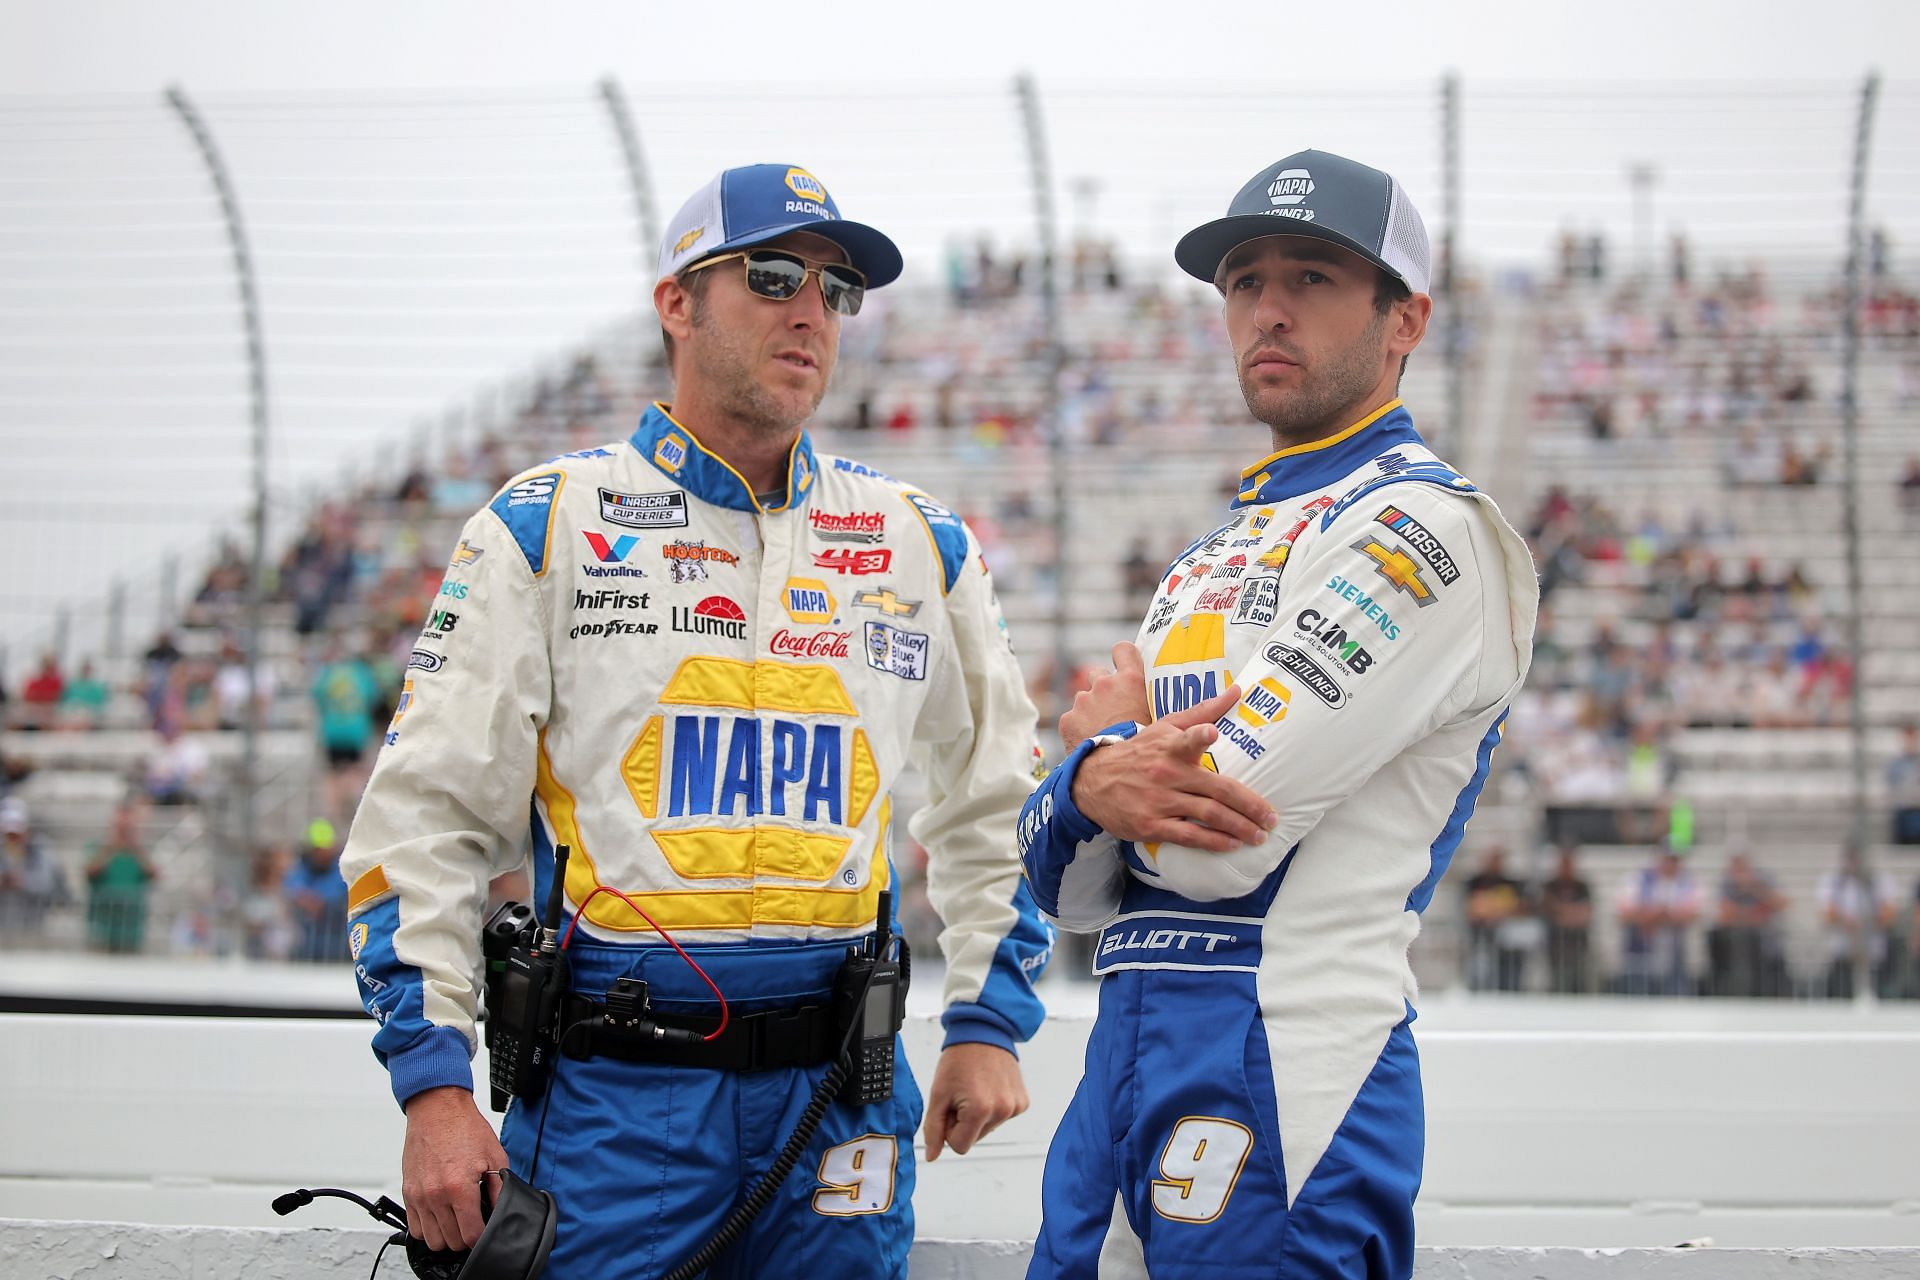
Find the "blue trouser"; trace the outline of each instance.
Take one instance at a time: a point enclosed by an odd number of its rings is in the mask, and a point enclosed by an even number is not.
[[[1103,977],[1098,1020],[1088,1043],[1084,1075],[1050,1148],[1043,1181],[1043,1221],[1027,1280],[1089,1280],[1150,1275],[1155,1280],[1264,1277],[1313,1280],[1408,1280],[1413,1266],[1413,1201],[1419,1185],[1424,1138],[1417,1054],[1408,1024],[1396,1026],[1325,1153],[1290,1203],[1273,1081],[1286,1064],[1271,1061],[1250,974],[1129,969]]]
[[[599,1057],[579,1061],[562,1056],[543,1100],[512,1104],[502,1136],[514,1171],[555,1195],[560,1218],[546,1280],[647,1280],[664,1275],[704,1243],[775,1158],[827,1067],[736,1072],[653,1064]],[[858,1108],[832,1103],[817,1133],[770,1205],[707,1273],[711,1277],[905,1277],[912,1235],[913,1139],[923,1106],[897,1042],[895,1098]],[[702,947],[692,951],[741,1013],[824,998],[846,949],[838,944],[786,947]],[[646,980],[658,1011],[713,1013],[712,994],[668,947],[596,946],[577,942],[569,949],[575,989],[597,996],[622,975]]]

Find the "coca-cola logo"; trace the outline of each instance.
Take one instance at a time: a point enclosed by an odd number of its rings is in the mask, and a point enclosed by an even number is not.
[[[808,634],[797,634],[783,628],[774,632],[770,640],[770,649],[774,654],[790,657],[843,659],[849,657],[850,632],[821,631]]]

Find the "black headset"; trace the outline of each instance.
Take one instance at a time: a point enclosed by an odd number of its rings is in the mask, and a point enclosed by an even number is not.
[[[537,1280],[554,1244],[558,1205],[550,1193],[532,1186],[507,1169],[487,1171],[500,1177],[498,1194],[489,1194],[491,1185],[488,1175],[481,1178],[482,1213],[486,1225],[472,1250],[431,1250],[424,1241],[409,1235],[406,1210],[384,1194],[372,1203],[355,1193],[333,1188],[300,1189],[275,1198],[274,1211],[283,1216],[322,1197],[343,1198],[360,1206],[373,1218],[397,1231],[381,1249],[403,1243],[411,1270],[422,1280]],[[380,1259],[377,1254],[373,1268],[377,1271]]]

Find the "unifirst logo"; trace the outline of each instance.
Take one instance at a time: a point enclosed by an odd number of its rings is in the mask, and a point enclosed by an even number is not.
[[[789,169],[785,177],[785,184],[798,196],[804,199],[824,202],[827,198],[827,193],[819,180],[805,170],[797,167]]]
[[[1297,205],[1316,189],[1309,170],[1303,169],[1288,169],[1280,172],[1269,185],[1268,192],[1270,203],[1276,206],[1288,206]]]

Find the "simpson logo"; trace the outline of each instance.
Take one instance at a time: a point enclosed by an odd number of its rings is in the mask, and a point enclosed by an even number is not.
[[[1441,542],[1416,518],[1393,506],[1388,506],[1375,516],[1375,520],[1405,538],[1407,542],[1434,570],[1442,585],[1451,585],[1460,577],[1460,571],[1454,559]]]
[[[871,668],[910,680],[925,680],[929,640],[927,635],[894,627],[884,623],[869,621],[864,624],[866,661]]]
[[[601,518],[610,523],[635,528],[685,527],[688,522],[686,495],[678,491],[644,494],[625,494],[602,488],[598,490],[600,502]]]
[[[685,463],[687,458],[687,442],[677,434],[668,434],[658,443],[653,457],[656,464],[671,474],[677,473]]]
[[[1288,169],[1280,172],[1269,185],[1268,194],[1271,204],[1277,206],[1291,206],[1299,204],[1316,189],[1309,170],[1303,169]]]
[[[1233,624],[1252,625],[1263,627],[1270,626],[1276,618],[1280,579],[1278,575],[1259,575],[1246,580],[1242,586],[1242,595],[1232,619]]]
[[[411,652],[407,664],[408,668],[431,672],[439,671],[445,664],[444,656],[422,649],[416,649]]]
[[[782,602],[791,619],[798,624],[823,625],[833,621],[836,604],[833,594],[822,580],[795,577],[788,579],[782,593]]]
[[[838,514],[812,510],[809,518],[811,527],[816,536],[825,541],[876,544],[884,539],[885,514],[878,512],[857,512]]]
[[[684,252],[695,244],[704,235],[705,229],[703,225],[690,230],[681,237],[675,244],[672,252],[676,255]]]
[[[558,472],[528,478],[514,485],[508,492],[508,504],[509,508],[527,505],[547,505],[551,503],[559,482]]]
[[[1301,683],[1330,707],[1337,709],[1345,705],[1346,695],[1329,674],[1305,654],[1289,646],[1276,643],[1267,646],[1262,654],[1266,659]]]

